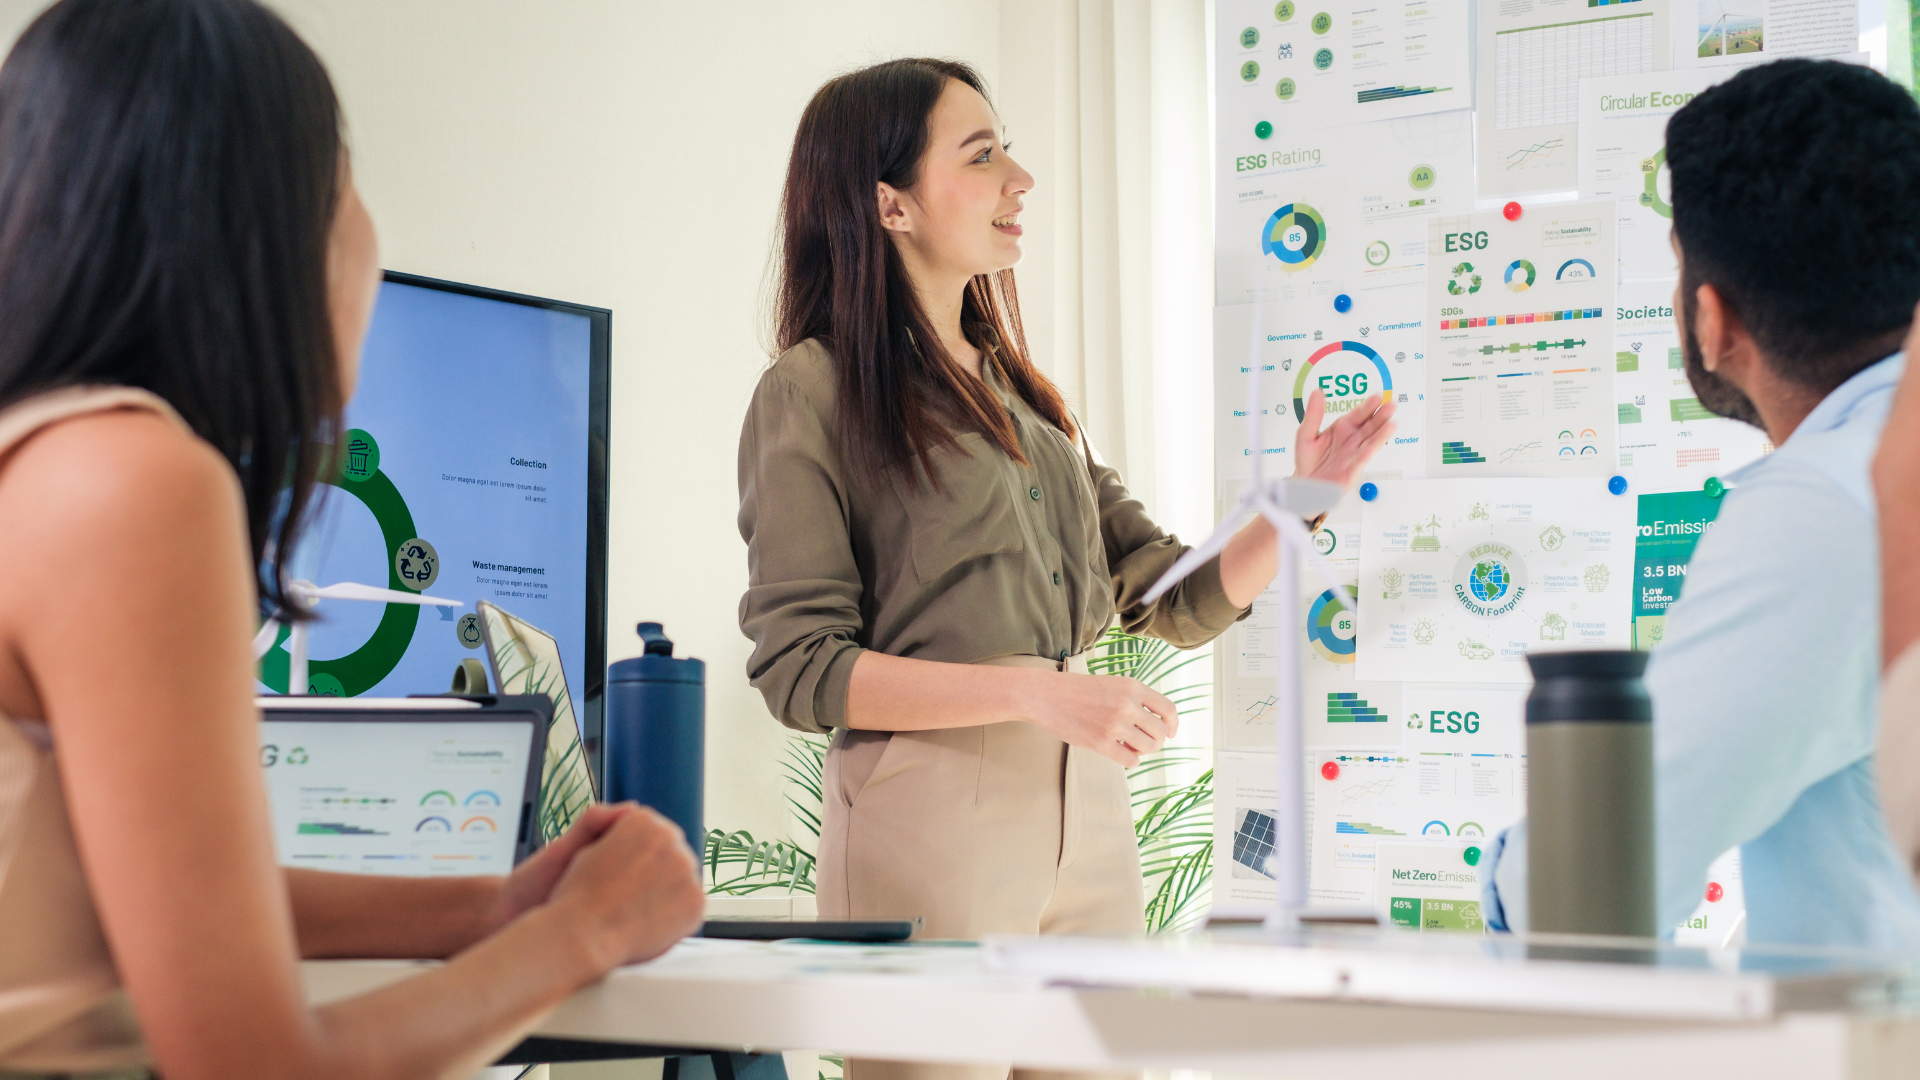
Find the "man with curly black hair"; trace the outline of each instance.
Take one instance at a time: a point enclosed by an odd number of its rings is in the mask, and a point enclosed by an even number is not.
[[[1701,539],[1645,679],[1654,707],[1659,921],[1664,929],[1680,924],[1700,902],[1710,861],[1732,846],[1741,848],[1749,941],[1920,949],[1920,899],[1888,839],[1872,772],[1880,614],[1875,501],[1868,468],[1905,362],[1899,351],[1920,294],[1920,108],[1908,92],[1868,68],[1831,61],[1786,60],[1750,68],[1699,95],[1668,122],[1666,152],[1672,175],[1673,241],[1682,266],[1674,303],[1689,382],[1704,407],[1764,429],[1778,451],[1733,475],[1715,526]],[[1525,928],[1525,822],[1501,838],[1487,889],[1490,923]]]

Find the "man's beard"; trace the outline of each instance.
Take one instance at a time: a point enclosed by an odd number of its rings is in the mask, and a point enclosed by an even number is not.
[[[1758,411],[1747,396],[1725,379],[1704,367],[1694,328],[1695,302],[1690,290],[1683,300],[1684,325],[1682,335],[1682,349],[1686,375],[1701,405],[1716,415],[1740,421],[1764,430]]]

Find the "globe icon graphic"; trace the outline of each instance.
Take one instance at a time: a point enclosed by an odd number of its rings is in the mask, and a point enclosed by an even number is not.
[[[1473,594],[1480,602],[1491,603],[1503,597],[1510,587],[1510,575],[1504,564],[1496,560],[1489,559],[1476,564],[1470,575],[1470,587]]]

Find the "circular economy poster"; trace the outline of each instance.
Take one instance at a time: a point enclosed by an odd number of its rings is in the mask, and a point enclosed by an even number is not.
[[[1269,219],[1262,233],[1262,252],[1275,256],[1288,271],[1297,271],[1312,265],[1326,247],[1326,229],[1324,220],[1314,208],[1303,203],[1290,203],[1279,208]]]

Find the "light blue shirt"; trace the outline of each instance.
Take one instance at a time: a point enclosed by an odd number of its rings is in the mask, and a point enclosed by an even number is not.
[[[1868,471],[1905,360],[1898,353],[1858,373],[1820,403],[1776,452],[1733,474],[1717,522],[1697,543],[1680,599],[1669,609],[1663,643],[1652,653],[1645,680],[1654,708],[1659,919],[1664,935],[1689,916],[1702,899],[1708,864],[1729,847],[1741,846],[1749,942],[1823,944],[1920,951],[1920,900],[1887,835],[1872,772],[1879,667],[1880,584],[1876,505]],[[1485,898],[1495,928],[1525,929],[1525,821],[1497,840]]]

